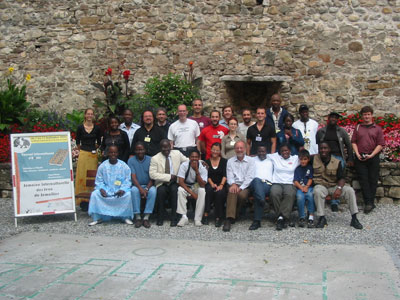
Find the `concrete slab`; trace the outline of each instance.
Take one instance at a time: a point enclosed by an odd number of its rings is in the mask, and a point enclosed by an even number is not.
[[[289,246],[264,243],[214,242],[179,240],[156,240],[103,237],[86,237],[70,235],[35,233],[25,233],[0,241],[0,300],[7,299],[179,299],[314,299],[368,300],[372,299],[399,300],[400,274],[386,248],[361,245],[318,245],[306,243],[296,246]]]

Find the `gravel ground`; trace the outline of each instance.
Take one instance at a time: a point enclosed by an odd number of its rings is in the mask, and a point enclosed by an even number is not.
[[[212,220],[209,226],[195,227],[192,220],[189,225],[183,228],[171,228],[168,221],[161,227],[156,226],[153,221],[150,229],[141,228],[137,229],[132,226],[117,222],[105,223],[89,228],[90,217],[78,208],[78,221],[74,223],[73,214],[18,218],[18,229],[14,225],[14,212],[12,199],[0,199],[0,209],[2,216],[0,220],[0,240],[22,232],[37,232],[73,234],[87,236],[123,236],[139,238],[160,239],[175,239],[221,241],[256,242],[276,243],[290,245],[295,245],[303,243],[314,244],[363,244],[377,246],[386,246],[399,260],[400,256],[400,205],[380,205],[370,214],[366,215],[361,212],[357,215],[365,229],[357,230],[349,226],[351,217],[345,205],[340,207],[340,212],[333,213],[326,209],[328,225],[325,229],[289,228],[279,232],[275,230],[275,226],[271,220],[264,219],[261,228],[255,231],[247,230],[251,223],[250,213],[242,220],[235,223],[229,233],[222,232],[222,228],[216,228]]]

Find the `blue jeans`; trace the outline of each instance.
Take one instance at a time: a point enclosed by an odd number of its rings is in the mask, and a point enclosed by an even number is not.
[[[147,196],[144,214],[151,214],[153,211],[155,203],[157,190],[155,186],[151,186],[149,190]],[[140,214],[141,195],[140,194],[139,189],[135,186],[133,186],[131,190],[132,199],[133,203],[133,213],[136,214]],[[141,185],[142,189],[146,187],[146,185]]]
[[[264,213],[265,198],[270,192],[271,186],[266,183],[261,181],[262,180],[258,178],[254,178],[251,183],[250,186],[251,191],[254,197],[254,220],[257,221],[261,221],[262,218]]]
[[[306,194],[300,190],[298,188],[296,194],[298,211],[299,215],[299,218],[305,218],[305,204],[307,204],[307,207],[308,213],[313,214],[315,211],[315,207],[313,195],[313,188],[309,187],[308,191]]]

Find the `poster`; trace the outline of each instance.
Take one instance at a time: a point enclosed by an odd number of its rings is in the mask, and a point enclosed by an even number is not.
[[[17,134],[11,134],[12,167],[13,187],[15,217],[63,213],[75,213],[75,206],[72,163],[71,153],[70,136],[70,132],[45,132],[47,133]]]

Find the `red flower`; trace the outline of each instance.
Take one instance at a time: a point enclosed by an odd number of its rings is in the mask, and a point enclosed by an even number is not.
[[[105,73],[106,76],[111,76],[112,74],[112,69],[109,67]]]
[[[129,79],[130,74],[130,70],[126,70],[122,73],[125,80],[128,81]]]
[[[191,66],[195,63],[193,61],[189,61],[188,65]]]

